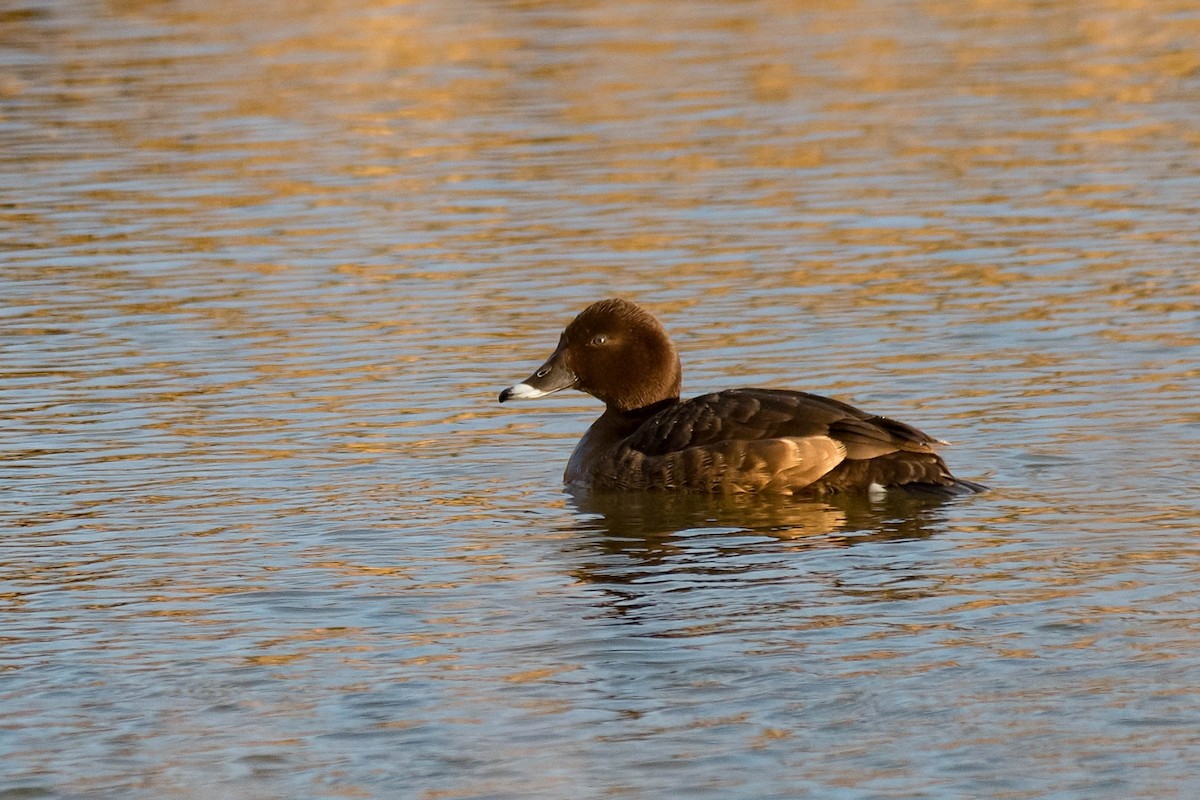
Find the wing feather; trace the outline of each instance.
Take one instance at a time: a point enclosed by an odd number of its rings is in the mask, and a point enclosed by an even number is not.
[[[845,444],[848,458],[869,458],[899,450],[930,453],[936,440],[913,427],[885,417],[872,416],[852,406],[826,397],[793,391],[762,389],[735,389],[705,395],[673,405],[648,420],[627,442],[627,446],[649,455],[660,455],[678,450],[730,441],[827,436]]]
[[[706,395],[671,405],[644,421],[605,462],[595,479],[598,485],[627,489],[683,490],[724,493],[765,491],[788,494],[810,487],[836,491],[845,483],[873,478],[875,471],[887,483],[928,480],[945,469],[931,447],[937,441],[911,426],[883,417],[873,416],[840,401],[801,392],[763,389],[736,389]]]

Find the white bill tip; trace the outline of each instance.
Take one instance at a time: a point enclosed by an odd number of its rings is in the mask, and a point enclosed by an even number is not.
[[[549,392],[543,391],[525,383],[519,383],[506,390],[504,394],[506,399],[533,399],[546,396]]]

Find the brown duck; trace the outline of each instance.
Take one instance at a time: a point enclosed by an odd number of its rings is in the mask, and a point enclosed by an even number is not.
[[[567,326],[552,356],[526,380],[502,391],[498,400],[538,398],[568,388],[581,390],[606,403],[605,411],[580,440],[568,462],[563,481],[570,486],[602,489],[821,495],[842,492],[878,492],[895,487],[949,494],[980,491],[986,487],[954,477],[933,447],[943,443],[906,424],[870,414],[839,401],[803,392],[756,388],[731,389],[681,401],[681,368],[679,358],[663,326],[653,315],[633,302],[612,298],[590,305]]]

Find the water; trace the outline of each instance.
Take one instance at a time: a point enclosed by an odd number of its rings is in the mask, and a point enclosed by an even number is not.
[[[0,798],[480,797],[1171,798],[1200,793],[1200,499],[1199,135],[1200,13],[1192,3],[704,2],[13,2],[0,4],[0,371]],[[800,388],[841,397],[953,441],[951,468],[995,491],[945,504],[568,496],[558,485],[567,454],[598,408],[579,394],[500,408],[494,395],[541,363],[567,320],[588,302],[614,293],[640,300],[661,316],[683,353],[686,394],[746,384]]]

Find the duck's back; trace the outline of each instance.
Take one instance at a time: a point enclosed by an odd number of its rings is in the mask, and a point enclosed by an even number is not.
[[[603,446],[596,446],[586,456],[580,481],[597,488],[700,491],[728,493],[755,492],[822,494],[877,485],[884,487],[910,485],[951,490],[977,488],[954,478],[932,448],[937,441],[911,426],[884,417],[874,416],[834,399],[800,392],[764,389],[734,389],[672,403],[641,420],[634,430]]]

